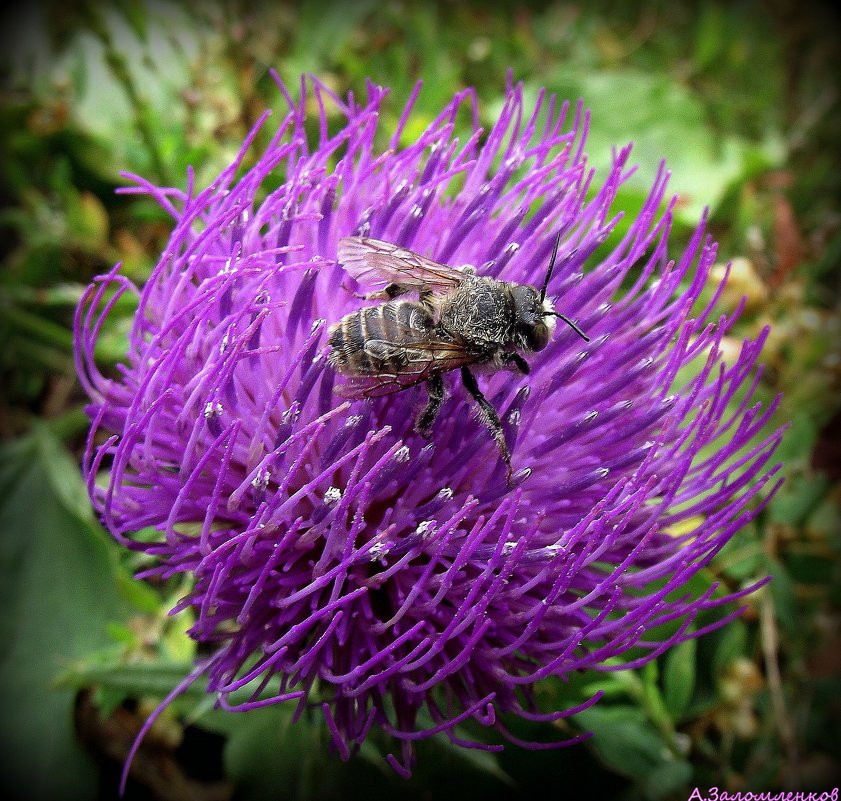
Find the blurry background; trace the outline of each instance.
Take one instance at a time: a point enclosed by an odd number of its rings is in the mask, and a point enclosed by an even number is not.
[[[641,670],[580,676],[580,691],[604,688],[607,698],[576,724],[597,734],[585,745],[557,752],[527,752],[509,746],[501,755],[456,750],[443,738],[421,743],[415,776],[405,783],[384,764],[376,737],[347,765],[327,752],[325,731],[305,720],[291,727],[287,709],[232,716],[214,710],[199,686],[169,709],[150,734],[127,799],[304,799],[389,797],[415,799],[452,797],[686,799],[694,788],[824,790],[839,784],[841,713],[839,614],[841,607],[841,458],[839,452],[841,185],[838,17],[825,5],[784,0],[719,4],[535,2],[489,10],[454,2],[167,3],[46,3],[6,10],[0,25],[2,184],[0,200],[0,437],[0,788],[24,788],[26,798],[113,799],[120,765],[141,720],[186,672],[195,650],[184,634],[189,615],[165,616],[184,586],[147,587],[130,579],[138,563],[117,548],[94,520],[77,466],[88,423],[73,366],[71,326],[74,306],[91,278],[121,260],[126,274],[141,282],[167,241],[169,219],[148,199],[114,194],[124,169],[161,184],[184,187],[186,165],[194,165],[199,187],[226,166],[254,121],[269,106],[280,121],[285,106],[267,72],[273,66],[294,90],[301,72],[312,72],[338,92],[363,92],[366,76],[393,89],[382,123],[384,140],[418,78],[426,81],[406,136],[411,139],[464,85],[476,86],[483,125],[492,122],[501,106],[507,69],[533,94],[541,85],[593,109],[587,151],[594,166],[606,165],[611,149],[633,140],[639,171],[617,203],[632,214],[663,156],[682,199],[673,244],[676,253],[707,204],[721,259],[735,265],[723,309],[748,296],[733,342],[771,324],[760,395],[786,394],[777,421],[793,421],[778,455],[785,463],[786,483],[766,511],[734,540],[704,577],[735,587],[759,574],[775,576],[741,620],[695,643],[687,643]],[[105,369],[120,362],[132,307],[110,319],[97,356]],[[262,130],[255,153],[274,131],[271,123]]]

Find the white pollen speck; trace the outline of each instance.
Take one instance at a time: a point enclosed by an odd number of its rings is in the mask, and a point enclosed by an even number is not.
[[[519,409],[514,409],[509,413],[508,418],[509,423],[514,426],[519,426],[521,419],[521,413]]]
[[[324,495],[323,500],[325,504],[329,505],[338,501],[342,496],[341,490],[335,487],[331,486],[327,490]]]
[[[449,487],[444,487],[437,493],[440,497],[449,499],[453,497],[454,494],[452,489]]]
[[[270,469],[259,470],[253,479],[251,483],[255,489],[266,489],[269,483],[271,476]]]
[[[300,413],[300,408],[296,401],[281,414],[281,422],[283,424],[296,421]]]
[[[349,428],[353,427],[360,423],[362,419],[362,415],[353,415],[346,418],[345,426]]]
[[[310,333],[313,333],[327,321],[323,318],[319,318],[314,321],[311,327]]]
[[[387,555],[390,549],[385,542],[378,542],[373,544],[369,552],[370,561],[377,561]]]
[[[205,405],[204,410],[204,418],[209,419],[220,416],[223,413],[224,409],[221,403],[208,401]]]
[[[502,551],[503,555],[510,555],[516,547],[516,542],[506,542],[503,546]]]
[[[434,521],[430,520],[426,520],[420,522],[416,528],[415,533],[420,535],[423,539],[427,539],[432,533],[430,530],[434,523]]]
[[[394,458],[398,463],[404,463],[409,461],[410,457],[410,449],[404,445],[398,449],[395,453]]]

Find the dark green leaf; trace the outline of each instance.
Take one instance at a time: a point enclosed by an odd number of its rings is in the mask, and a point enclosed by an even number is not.
[[[702,71],[713,63],[720,54],[722,45],[725,39],[721,34],[726,23],[722,9],[714,4],[706,4],[701,12],[696,38],[694,58],[696,70]]]
[[[88,662],[76,665],[61,674],[61,684],[77,687],[83,687],[95,684],[107,689],[122,691],[125,696],[137,697],[146,695],[157,697],[162,697],[169,693],[193,668],[192,664],[143,663],[126,665],[120,664],[93,664]],[[182,694],[202,698],[206,691],[206,680],[198,679]]]
[[[768,571],[772,577],[772,581],[767,585],[774,602],[774,610],[778,625],[784,630],[791,633],[797,632],[800,624],[798,616],[798,606],[793,585],[788,571],[782,563],[776,560],[770,560]]]
[[[720,677],[731,663],[740,657],[745,656],[747,648],[747,628],[743,621],[735,620],[724,629],[713,658],[713,671],[715,675]]]
[[[696,659],[697,645],[695,640],[688,640],[673,648],[666,657],[663,672],[663,694],[665,703],[672,720],[676,722],[680,720],[688,707],[693,695],[696,675]]]
[[[87,799],[93,797],[96,778],[92,766],[74,738],[74,691],[53,686],[56,678],[70,663],[108,643],[107,624],[126,615],[127,608],[118,591],[117,573],[103,537],[83,500],[84,490],[76,465],[44,429],[39,429],[27,440],[5,447],[0,458],[0,571],[4,614],[0,674],[3,716],[0,731],[6,781],[13,786],[26,786],[29,799]]]
[[[275,801],[284,790],[291,798],[307,799],[306,789],[311,781],[310,771],[312,762],[322,752],[318,728],[303,720],[291,725],[291,718],[294,707],[287,704],[253,711],[242,715],[230,715],[232,726],[224,754],[226,775],[237,785],[239,796],[243,801]]]
[[[577,715],[576,720],[581,726],[592,731],[594,735],[588,742],[596,751],[607,767],[623,775],[636,779],[644,779],[662,765],[672,763],[675,759],[666,742],[639,708],[628,706],[596,706]]]
[[[798,474],[790,479],[783,487],[769,513],[770,518],[775,522],[781,523],[793,526],[799,526],[807,519],[828,491],[830,483],[822,476]]]
[[[643,794],[646,798],[655,801],[675,797],[687,787],[692,777],[693,772],[691,764],[684,760],[674,760],[664,762],[652,769],[650,773],[643,778],[642,785]]]

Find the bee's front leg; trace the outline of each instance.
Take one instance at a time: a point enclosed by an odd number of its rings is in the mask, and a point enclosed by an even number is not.
[[[512,363],[523,375],[528,375],[530,372],[530,366],[517,352],[508,352],[504,351],[499,356],[500,360],[504,366],[509,367]]]
[[[429,437],[431,428],[439,412],[445,396],[445,389],[443,380],[440,374],[434,374],[427,380],[426,385],[428,393],[428,400],[426,405],[418,417],[416,425],[416,429],[425,437]]]

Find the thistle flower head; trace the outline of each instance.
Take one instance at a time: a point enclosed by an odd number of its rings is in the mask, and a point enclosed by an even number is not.
[[[136,288],[116,268],[92,284],[77,312],[77,366],[90,400],[92,427],[84,466],[91,498],[116,540],[155,558],[145,577],[191,576],[192,588],[179,605],[196,613],[190,635],[214,652],[200,667],[223,708],[248,709],[283,701],[320,705],[334,742],[343,758],[377,726],[401,744],[395,768],[408,771],[416,739],[441,731],[463,745],[455,726],[471,718],[520,742],[504,725],[499,713],[552,721],[571,711],[538,709],[533,688],[540,680],[582,669],[609,669],[608,659],[631,668],[704,629],[691,626],[698,614],[738,595],[691,594],[684,586],[756,512],[775,469],[767,466],[780,434],[760,435],[771,411],[752,402],[763,335],[725,363],[721,343],[735,317],[713,317],[713,300],[700,302],[717,251],[700,224],[682,255],[669,253],[672,203],[664,202],[667,174],[662,167],[646,200],[624,234],[607,241],[620,216],[611,206],[628,174],[629,147],[619,151],[598,187],[583,153],[589,118],[582,110],[540,93],[534,108],[525,106],[520,86],[510,86],[499,119],[486,133],[478,128],[474,93],[460,92],[412,144],[402,144],[412,102],[384,147],[378,116],[386,91],[369,84],[365,100],[341,99],[314,81],[291,106],[275,137],[248,170],[241,166],[262,119],[231,166],[204,190],[159,188],[132,176],[175,220],[169,243],[144,287]],[[589,344],[561,324],[545,349],[529,356],[530,376],[503,370],[480,378],[484,393],[499,413],[515,466],[512,482],[467,393],[453,381],[429,440],[414,431],[423,386],[369,401],[338,398],[325,350],[327,326],[365,303],[335,257],[340,238],[362,234],[404,246],[446,264],[474,264],[479,274],[540,287],[557,234],[561,241],[547,296],[588,333]],[[115,379],[100,374],[93,359],[104,320],[122,293],[136,293],[138,301],[125,362]],[[461,142],[453,135],[459,113],[473,114],[474,134]],[[337,134],[328,133],[328,105],[345,119]],[[306,134],[310,113],[319,131],[314,144]],[[160,534],[152,540],[134,534],[151,527]],[[672,623],[666,638],[651,632]]]

